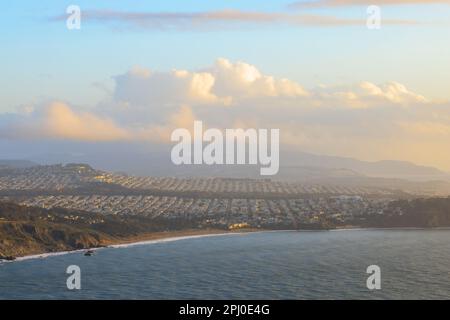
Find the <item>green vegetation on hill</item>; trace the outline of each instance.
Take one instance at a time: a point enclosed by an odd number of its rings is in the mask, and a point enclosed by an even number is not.
[[[390,203],[388,209],[383,213],[385,214],[375,217],[370,217],[362,226],[377,227],[412,227],[423,228],[446,227],[450,227],[450,197],[446,198],[431,198],[407,200],[397,200]]]
[[[12,256],[20,256],[48,252],[71,250],[104,246],[123,239],[153,232],[181,230],[195,227],[195,221],[188,222],[178,219],[165,220],[131,216],[124,217],[118,216],[106,216],[101,214],[70,210],[58,208],[48,210],[40,208],[22,206],[11,203],[0,203],[0,259]]]

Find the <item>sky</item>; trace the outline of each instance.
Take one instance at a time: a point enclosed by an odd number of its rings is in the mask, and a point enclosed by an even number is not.
[[[193,0],[171,1],[28,1],[18,0],[3,6],[0,12],[0,140],[17,141],[37,140],[40,144],[52,140],[98,143],[128,140],[165,141],[175,127],[188,126],[194,119],[203,120],[211,127],[280,127],[283,144],[306,152],[354,157],[365,160],[397,159],[435,166],[450,171],[450,16],[450,0],[384,0],[367,2],[362,0],[258,1],[211,1]],[[66,26],[66,7],[77,4],[81,10],[81,30],[69,30]],[[366,25],[368,4],[378,4],[381,9],[381,29],[369,30]]]

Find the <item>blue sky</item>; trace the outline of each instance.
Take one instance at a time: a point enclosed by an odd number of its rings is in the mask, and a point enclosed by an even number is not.
[[[49,18],[64,14],[67,5],[78,4],[82,10],[103,9],[131,12],[199,12],[229,9],[266,12],[293,12],[286,7],[289,1],[192,1],[27,1],[19,0],[8,4],[0,13],[0,38],[2,43],[0,84],[3,89],[0,111],[13,112],[17,107],[48,99],[61,99],[84,105],[93,105],[103,98],[103,87],[112,87],[111,77],[121,73],[136,65],[144,66],[154,70],[169,70],[173,68],[196,69],[210,65],[218,57],[244,61],[254,64],[266,73],[295,80],[307,87],[313,87],[319,84],[334,84],[351,83],[366,80],[377,83],[392,80],[399,81],[415,91],[430,97],[444,99],[449,98],[450,66],[449,22],[450,6],[445,5],[417,6],[382,6],[383,18],[418,20],[424,24],[412,26],[385,26],[379,31],[369,30],[363,26],[329,27],[271,25],[257,26],[247,25],[229,30],[222,28],[209,30],[161,31],[122,26],[119,30],[110,24],[82,20],[82,29],[77,31],[66,30],[64,21],[50,21]],[[305,12],[310,13],[360,19],[366,19],[365,6],[310,9]]]
[[[323,6],[292,8],[290,1],[212,1],[196,0],[162,1],[83,1],[17,0],[0,9],[0,142],[11,141],[20,149],[20,141],[34,139],[46,150],[49,140],[101,143],[116,141],[165,142],[174,128],[201,119],[212,127],[227,128],[239,125],[243,127],[281,128],[281,143],[302,151],[359,158],[365,160],[397,159],[406,160],[450,170],[448,146],[450,139],[450,0],[376,0],[369,3],[381,3],[381,30],[370,30],[366,27],[367,5],[364,0],[318,0]],[[80,30],[67,30],[66,25],[66,7],[77,4],[82,12]],[[418,1],[424,3],[412,5],[406,3]]]

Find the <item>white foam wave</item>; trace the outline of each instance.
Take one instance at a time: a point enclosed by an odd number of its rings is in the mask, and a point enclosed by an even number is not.
[[[239,232],[229,232],[227,233],[207,234],[199,235],[181,236],[142,241],[120,244],[110,245],[106,247],[90,248],[68,251],[63,251],[30,255],[19,257],[12,261],[0,261],[0,265],[3,263],[7,263],[24,261],[28,260],[49,258],[63,255],[86,252],[88,250],[92,250],[96,251],[101,249],[110,248],[125,248],[142,245],[156,244],[159,243],[178,241],[183,240],[201,238],[212,237],[216,236],[237,235],[244,235],[247,233]]]

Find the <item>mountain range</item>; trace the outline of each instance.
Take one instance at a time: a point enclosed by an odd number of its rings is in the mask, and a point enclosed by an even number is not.
[[[137,175],[193,177],[203,176],[260,178],[259,165],[187,165],[175,166],[170,159],[170,146],[164,145],[147,145],[129,143],[125,144],[115,143],[98,145],[94,144],[89,146],[73,143],[55,142],[49,147],[44,149],[35,144],[27,143],[19,148],[16,144],[3,142],[0,146],[9,159],[17,158],[22,160],[6,160],[0,161],[0,166],[21,167],[31,166],[36,164],[77,163],[87,163],[98,169]],[[395,180],[404,180],[420,182],[438,181],[443,182],[450,182],[450,174],[434,167],[415,164],[411,162],[393,160],[371,161],[365,161],[352,158],[315,154],[290,150],[280,150],[280,169],[278,175],[266,177],[276,180],[298,180],[330,182],[341,181],[365,181],[369,178]],[[58,152],[50,152],[46,150],[58,150]]]

